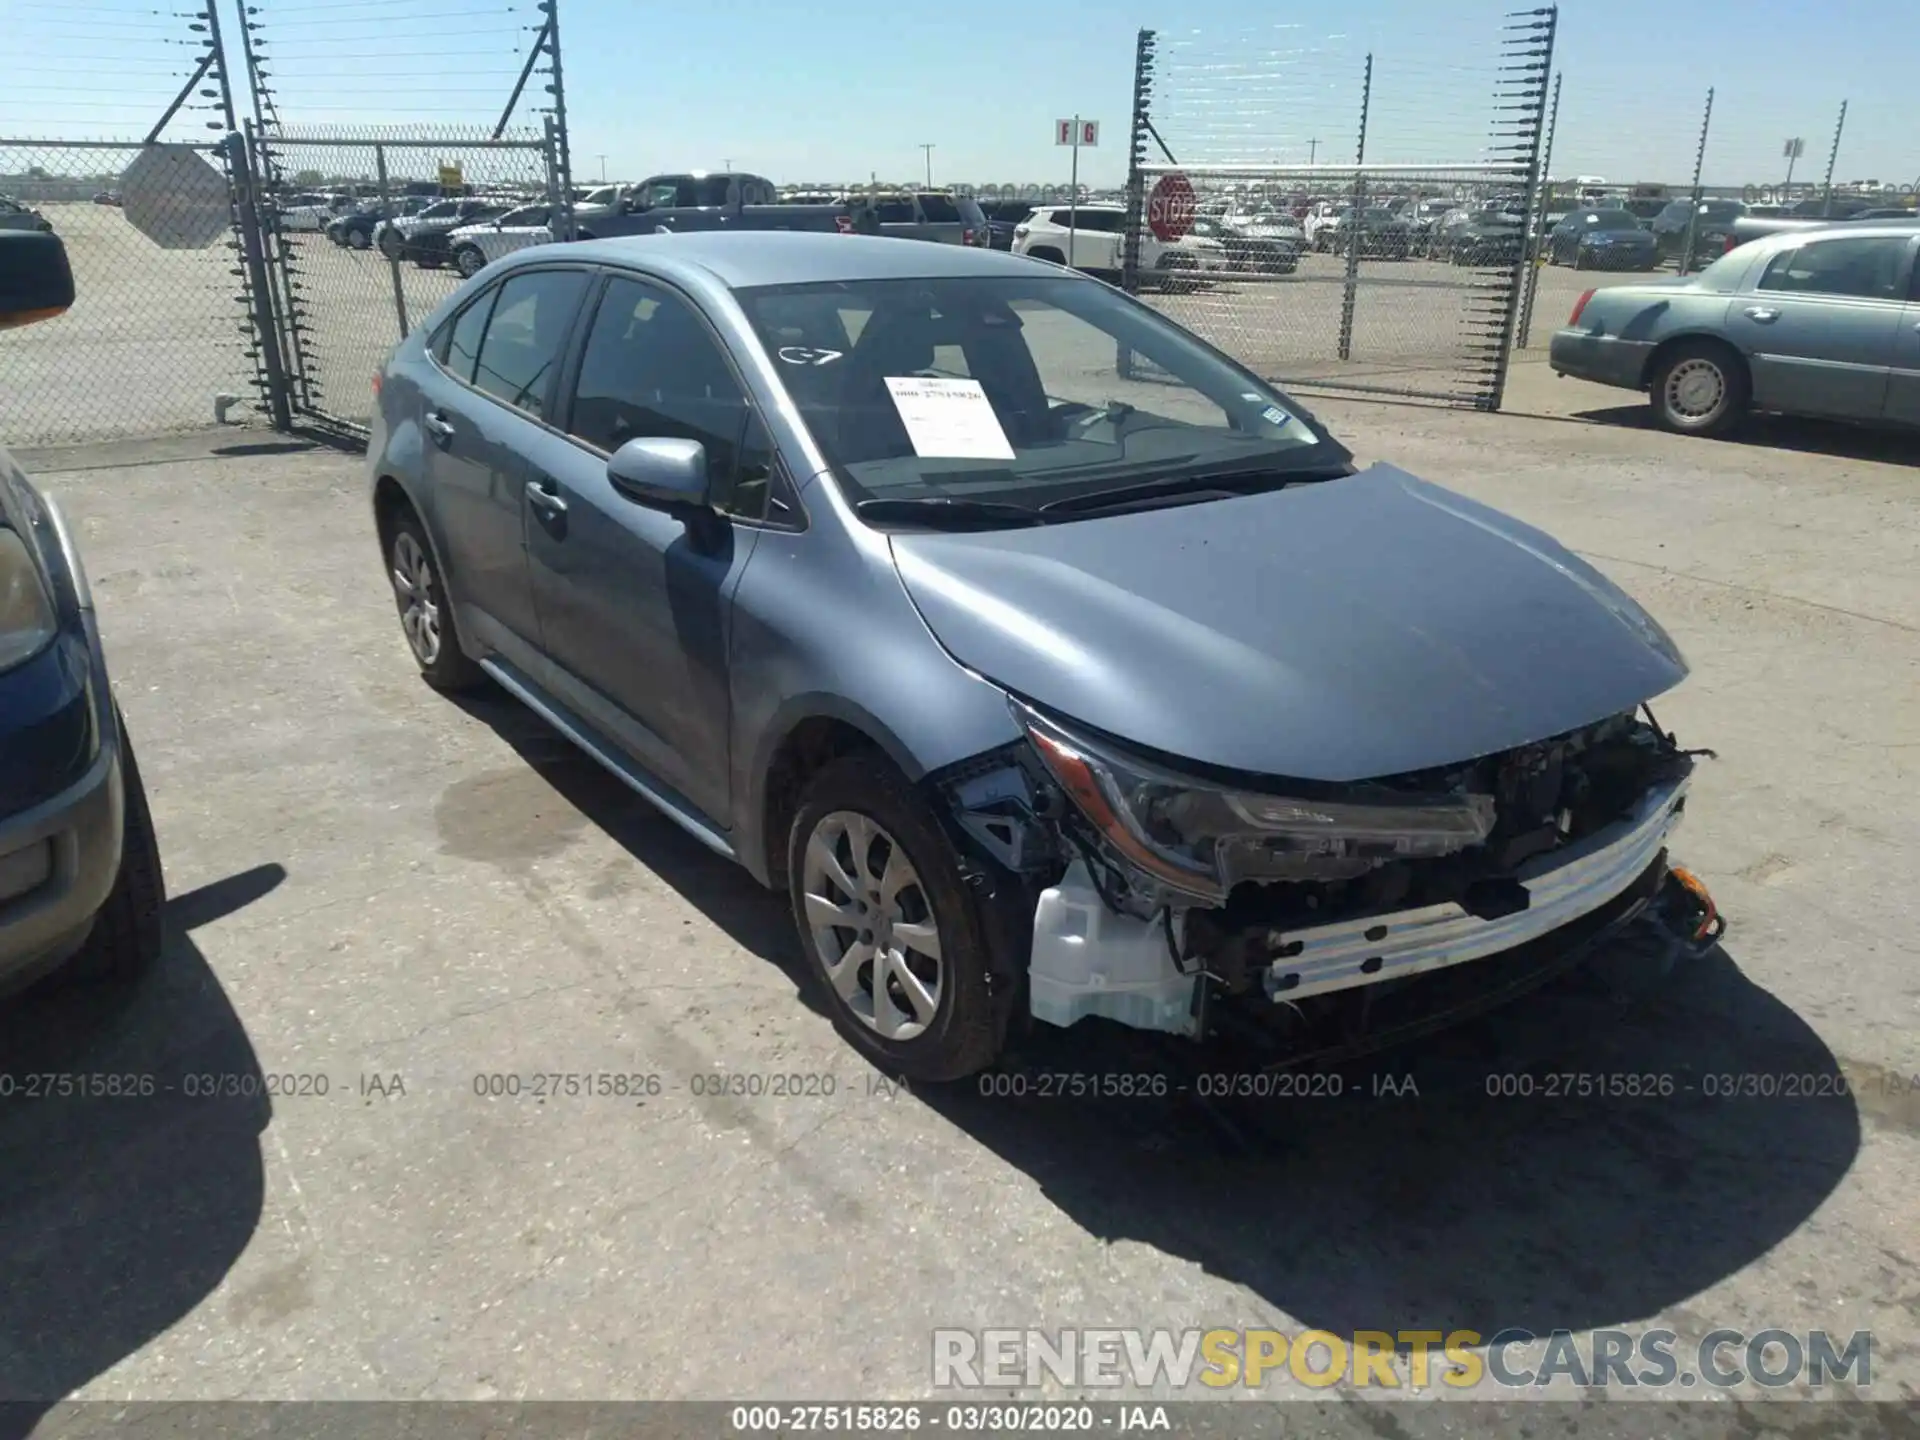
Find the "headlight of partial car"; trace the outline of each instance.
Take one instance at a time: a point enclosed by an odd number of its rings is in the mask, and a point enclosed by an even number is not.
[[[1393,861],[1446,856],[1485,841],[1496,821],[1493,796],[1472,794],[1402,795],[1386,793],[1329,800],[1236,790],[1173,773],[1081,737],[1016,701],[1014,711],[1040,758],[1090,824],[1127,860],[1171,888],[1217,903],[1242,879],[1345,879]]]
[[[4,671],[30,658],[52,641],[57,633],[57,617],[32,557],[20,536],[10,529],[0,528],[0,671]]]

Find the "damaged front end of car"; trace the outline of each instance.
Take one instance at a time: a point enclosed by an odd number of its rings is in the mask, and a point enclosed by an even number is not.
[[[1024,931],[1026,1008],[1034,1019],[1065,1027],[1093,1015],[1143,1030],[1208,1040],[1227,1031],[1256,1036],[1296,1056],[1372,1048],[1496,1002],[1573,963],[1640,916],[1662,919],[1677,949],[1705,950],[1723,925],[1699,881],[1669,865],[1667,846],[1684,810],[1695,758],[1640,710],[1455,766],[1343,785],[1208,773],[1138,752],[1014,701],[1026,740],[933,778],[947,811],[974,851],[1016,883],[999,888],[1032,922]]]

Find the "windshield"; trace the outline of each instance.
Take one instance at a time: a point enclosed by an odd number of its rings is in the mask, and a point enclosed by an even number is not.
[[[539,227],[547,224],[549,207],[545,205],[532,205],[513,210],[500,217],[501,228]]]
[[[418,219],[452,218],[460,212],[460,205],[456,202],[441,202],[430,205],[419,213]]]
[[[1584,212],[1577,222],[1586,228],[1618,230],[1639,228],[1638,218],[1628,211],[1615,209]]]
[[[742,289],[737,294],[796,406],[853,500],[946,498],[1034,505],[1165,476],[1324,467],[1348,460],[1346,450],[1300,419],[1291,400],[1146,308],[1102,284],[1054,277],[969,277],[856,281]],[[1116,358],[1130,350],[1130,376]]]
[[[1366,221],[1372,223],[1389,223],[1397,219],[1396,213],[1383,208],[1368,208],[1363,212]]]

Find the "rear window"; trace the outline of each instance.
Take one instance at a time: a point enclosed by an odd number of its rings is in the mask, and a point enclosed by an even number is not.
[[[921,193],[918,198],[923,217],[926,221],[942,223],[962,221],[962,216],[952,197],[944,194],[930,193]]]

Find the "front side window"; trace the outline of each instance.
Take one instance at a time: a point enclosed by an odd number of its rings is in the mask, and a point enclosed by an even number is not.
[[[1348,452],[1297,416],[1293,401],[1149,310],[1106,287],[1072,279],[972,276],[940,279],[872,280],[743,289],[737,294],[799,412],[852,498],[988,498],[1026,504],[1181,474],[1255,474],[1344,463]],[[1123,376],[1115,360],[1121,348],[1133,352],[1133,374]]]
[[[513,276],[502,284],[480,348],[473,381],[477,388],[537,418],[544,416],[548,389],[559,362],[571,322],[588,282],[584,271],[532,271]]]
[[[765,517],[773,468],[772,449],[719,345],[695,311],[677,295],[640,280],[617,276],[607,284],[584,348],[568,423],[570,434],[608,455],[636,437],[696,439],[704,446],[718,504],[744,519]]]
[[[1769,262],[1757,286],[1762,290],[1821,294],[1897,301],[1905,296],[1911,244],[1905,237],[1865,237],[1814,241],[1780,253]]]
[[[951,197],[936,193],[922,193],[918,198],[922,216],[928,222],[942,223],[959,222],[962,217],[959,209]]]

